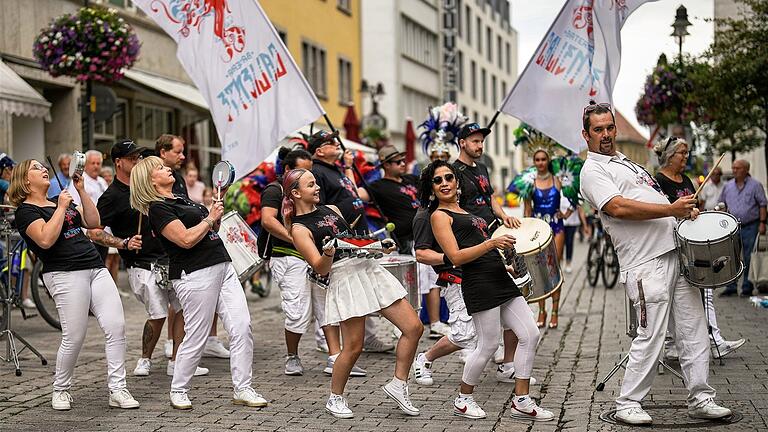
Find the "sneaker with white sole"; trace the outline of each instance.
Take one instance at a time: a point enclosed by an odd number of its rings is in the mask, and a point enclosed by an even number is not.
[[[486,412],[477,404],[472,395],[464,396],[459,395],[454,402],[453,413],[454,415],[472,419],[479,419],[486,418]]]
[[[401,411],[410,416],[416,416],[420,414],[420,410],[413,405],[410,399],[407,382],[395,382],[394,380],[381,387],[386,395],[396,402]]]
[[[496,375],[497,381],[507,383],[516,383],[515,372],[514,367],[505,367],[503,363],[498,365],[496,371]],[[533,377],[529,377],[529,385],[533,385],[537,384],[537,380]]]
[[[327,342],[325,341],[317,341],[317,343],[316,350],[323,353],[327,353],[329,352],[329,348]]]
[[[165,357],[169,359],[173,357],[173,340],[166,340],[164,344],[164,353]]]
[[[652,420],[651,416],[646,413],[641,407],[631,407],[629,408],[621,409],[617,409],[615,416],[616,419],[624,423],[632,425],[648,425],[652,424]]]
[[[125,409],[134,409],[139,408],[140,404],[134,398],[127,389],[124,388],[119,390],[114,391],[110,391],[109,402],[109,407],[115,407]]]
[[[133,376],[149,376],[151,368],[151,360],[147,358],[138,359],[136,367],[133,372]]]
[[[364,342],[363,352],[374,353],[385,353],[393,350],[395,346],[391,343],[385,342],[375,337],[373,337]]]
[[[542,408],[537,405],[534,400],[526,396],[524,397],[515,397],[513,400],[510,412],[511,417],[513,418],[536,421],[550,421],[554,419],[554,414],[550,411]]]
[[[71,409],[71,404],[73,400],[69,392],[67,391],[53,391],[52,396],[52,402],[51,402],[53,410],[60,410],[62,411]]]
[[[298,355],[292,355],[290,354],[286,356],[284,372],[285,375],[294,376],[299,376],[303,375],[304,370],[300,359]]]
[[[733,415],[730,409],[717,405],[711,398],[706,403],[698,407],[692,409],[688,408],[688,414],[691,418],[704,419],[719,419]]]
[[[434,382],[432,376],[432,371],[431,369],[432,363],[427,360],[425,353],[419,353],[413,363],[413,367],[414,375],[416,383],[420,385],[431,386]]]
[[[186,392],[176,392],[172,391],[170,394],[170,405],[175,409],[183,410],[187,410],[192,409],[192,405],[190,400]]]
[[[236,405],[242,405],[250,407],[265,407],[268,405],[268,401],[260,394],[256,392],[253,388],[247,386],[247,388],[234,392],[232,402]]]
[[[354,364],[350,372],[350,377],[364,377],[367,375],[367,371],[355,365]],[[327,375],[331,376],[333,372],[333,368],[335,361],[335,357],[328,356],[327,364],[323,371]]]
[[[38,307],[37,306],[32,299],[28,298],[27,298],[22,301],[22,306],[26,309],[35,309]]]
[[[345,398],[339,395],[334,395],[332,394],[329,398],[326,404],[326,411],[332,415],[337,418],[346,419],[353,418],[354,414],[348,406]]]
[[[209,369],[207,368],[202,367],[198,366],[195,371],[194,376],[201,376],[208,375],[209,373]],[[173,376],[175,368],[175,361],[170,361],[169,359],[168,364],[166,370],[166,374],[169,376]]]
[[[746,340],[744,338],[734,341],[724,341],[716,347],[713,345],[711,350],[713,358],[717,359],[725,357],[732,353],[745,344]]]
[[[203,357],[210,357],[226,359],[230,358],[230,351],[224,347],[223,343],[217,338],[213,337],[209,337],[206,342],[206,344],[203,353]]]

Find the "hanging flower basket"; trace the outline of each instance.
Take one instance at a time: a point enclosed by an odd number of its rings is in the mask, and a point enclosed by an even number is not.
[[[49,26],[43,29],[34,42],[33,52],[38,63],[54,77],[63,75],[73,77],[80,82],[91,80],[101,82],[113,82],[122,79],[125,71],[133,66],[138,57],[140,46],[138,39],[131,26],[112,9],[92,8],[81,8],[77,13],[60,16],[53,20]]]
[[[669,64],[663,53],[653,71],[647,78],[644,87],[644,92],[638,101],[635,108],[638,121],[642,124],[648,126],[658,126],[665,127],[671,124],[685,124],[693,119],[694,110],[687,98],[688,94],[693,91],[693,85],[686,75],[684,66]]]

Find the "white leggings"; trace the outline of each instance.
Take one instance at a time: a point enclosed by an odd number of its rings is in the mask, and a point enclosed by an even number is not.
[[[90,310],[94,315],[105,336],[106,342],[106,357],[108,369],[108,388],[113,391],[126,388],[125,358],[126,346],[124,314],[120,297],[115,284],[108,270],[104,268],[86,270],[49,272],[43,274],[43,280],[56,305],[62,328],[62,337],[56,360],[55,375],[53,387],[54,391],[70,390],[75,365],[86,335]]]
[[[534,356],[539,337],[539,332],[531,310],[522,296],[518,296],[497,307],[472,314],[472,319],[474,323],[477,335],[477,345],[467,358],[462,377],[462,381],[469,385],[475,386],[479,384],[481,375],[487,364],[497,349],[502,327],[513,330],[519,341],[515,352],[514,365],[516,378],[529,379],[532,373]]]

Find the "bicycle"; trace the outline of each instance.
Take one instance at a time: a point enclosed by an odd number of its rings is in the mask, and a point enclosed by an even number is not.
[[[587,278],[591,286],[596,286],[599,278],[602,274],[603,285],[608,289],[613,289],[619,277],[619,263],[617,254],[609,236],[602,228],[599,218],[596,218],[587,258]]]

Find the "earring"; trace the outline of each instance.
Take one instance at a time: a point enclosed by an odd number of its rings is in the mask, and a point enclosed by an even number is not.
[[[435,199],[435,195],[433,194],[431,194],[429,198],[429,201],[434,201]]]
[[[457,195],[461,195],[461,189],[459,188],[457,188]]]

